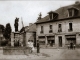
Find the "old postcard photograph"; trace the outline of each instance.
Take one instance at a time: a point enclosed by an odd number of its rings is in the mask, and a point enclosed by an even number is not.
[[[0,0],[0,60],[80,60],[80,1],[78,0]]]

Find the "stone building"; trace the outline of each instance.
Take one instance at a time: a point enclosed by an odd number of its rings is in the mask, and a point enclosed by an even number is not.
[[[15,47],[23,45],[22,42],[23,42],[23,38],[21,34],[18,32],[11,32],[11,46]]]
[[[18,32],[12,32],[11,35],[11,46],[13,46],[14,48],[15,44],[19,44],[17,45],[19,46],[23,46],[21,47],[26,46],[27,46],[27,42],[30,40],[31,41],[33,41],[35,47],[36,45],[36,24],[34,24],[30,23],[29,26],[26,26],[23,28]],[[25,30],[24,31],[24,29],[25,29]],[[16,34],[16,35],[15,36],[15,34]],[[20,43],[18,43],[18,42],[19,42]]]
[[[33,41],[35,47],[36,45],[36,24],[31,23],[30,22],[28,27],[27,25],[27,29],[25,26],[25,30],[26,34],[25,33],[26,37],[26,44],[27,46],[27,42],[30,40]]]
[[[61,7],[58,9],[57,10],[48,12],[48,15],[43,18],[37,20],[36,25],[36,31],[37,29],[36,34],[36,39],[39,40],[40,44],[40,45],[44,46],[42,45],[47,46],[48,45],[52,47],[64,47],[71,43],[71,42],[77,45],[80,44],[80,2],[75,2],[74,4],[67,6]]]
[[[30,23],[29,22],[29,26],[26,26],[24,27],[25,31],[25,35],[23,31],[24,31],[22,28],[21,34],[22,32],[20,39],[25,40],[23,43],[24,45],[24,42],[27,47],[27,42],[29,41],[33,41],[35,47],[36,45],[36,24]]]

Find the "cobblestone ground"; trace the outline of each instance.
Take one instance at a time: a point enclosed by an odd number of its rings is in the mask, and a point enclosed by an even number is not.
[[[52,49],[48,51],[46,50],[48,52],[42,52],[48,55],[50,56],[42,59],[48,59],[49,60],[49,59],[53,60],[57,60],[55,59],[60,60],[79,60],[80,58],[80,49],[71,50],[67,49]]]
[[[24,60],[28,59],[26,60],[34,60],[32,59],[37,60],[79,60],[80,58],[80,49],[71,50],[67,49],[40,49],[40,53],[38,54],[37,54],[35,49],[34,53],[26,55],[3,55],[2,52],[4,51],[0,50],[0,59],[6,60],[4,59],[10,60],[8,59],[13,60],[14,59],[19,60],[17,59],[21,60],[20,59]]]

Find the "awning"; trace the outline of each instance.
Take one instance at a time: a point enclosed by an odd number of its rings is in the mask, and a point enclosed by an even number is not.
[[[39,41],[45,41],[45,38],[39,38]]]
[[[54,36],[50,36],[52,37],[47,37],[47,40],[55,40]]]
[[[76,36],[74,35],[70,35],[72,36],[66,36],[66,38],[76,38]]]
[[[48,38],[48,40],[54,40],[54,38]]]

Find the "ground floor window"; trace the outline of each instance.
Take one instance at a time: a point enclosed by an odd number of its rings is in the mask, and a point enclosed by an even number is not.
[[[70,35],[72,36],[68,36],[64,37],[66,38],[66,44],[70,44],[71,43],[76,44],[76,35]]]
[[[67,44],[74,43],[72,44],[76,44],[76,38],[67,38]]]
[[[48,45],[51,46],[55,45],[55,40],[48,40]]]
[[[47,41],[49,46],[53,47],[54,44],[55,46],[55,40],[54,36],[47,36]]]
[[[40,41],[38,42],[42,45],[45,45],[45,41]]]
[[[39,36],[38,39],[39,37],[39,42],[41,45],[45,45],[45,36]]]

